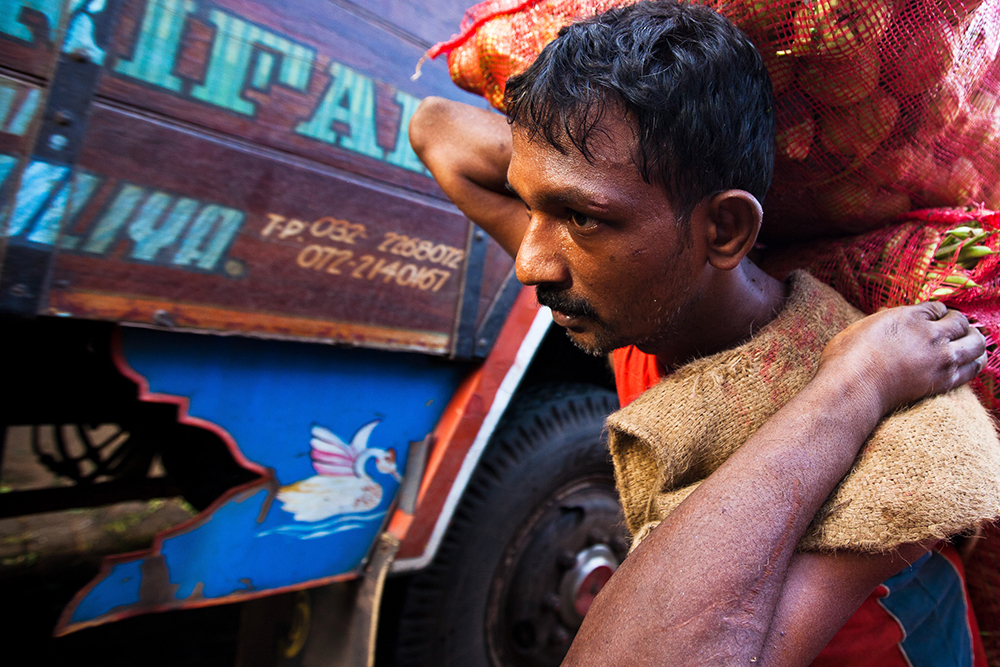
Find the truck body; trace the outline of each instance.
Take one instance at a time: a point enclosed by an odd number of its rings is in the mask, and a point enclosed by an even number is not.
[[[20,388],[3,410],[3,424],[54,425],[54,444],[33,443],[40,461],[76,484],[69,490],[0,493],[1,516],[181,494],[199,511],[191,520],[160,534],[148,549],[106,558],[101,573],[72,600],[55,630],[60,634],[147,612],[243,601],[364,577],[429,569],[498,429],[529,386],[535,412],[541,385],[590,383],[607,398],[608,375],[599,362],[582,360],[548,332],[551,318],[517,282],[508,256],[449,203],[410,148],[406,125],[423,96],[437,95],[485,106],[450,83],[445,63],[429,62],[413,77],[424,50],[456,30],[464,0],[423,3],[374,0],[17,0],[0,5],[0,200],[3,235],[0,294],[10,380]],[[553,585],[572,607],[587,576],[618,561],[591,548],[614,540],[588,526],[568,531],[580,545],[552,544],[550,550],[585,555],[560,569]],[[87,447],[85,456],[74,456],[60,434],[66,425],[118,423],[126,433],[125,445]],[[553,606],[548,626],[566,625],[570,637],[576,619]],[[503,649],[490,649],[492,664],[507,664]],[[161,461],[167,474],[149,475],[151,460]]]

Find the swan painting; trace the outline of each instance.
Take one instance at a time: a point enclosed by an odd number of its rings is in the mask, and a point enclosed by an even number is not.
[[[285,511],[293,514],[296,521],[316,523],[339,515],[384,514],[392,500],[391,494],[384,494],[384,485],[394,480],[397,484],[401,481],[396,462],[395,449],[368,448],[368,440],[374,428],[380,423],[377,419],[359,428],[348,444],[330,430],[320,425],[313,425],[311,432],[311,457],[315,475],[280,488],[277,497]]]

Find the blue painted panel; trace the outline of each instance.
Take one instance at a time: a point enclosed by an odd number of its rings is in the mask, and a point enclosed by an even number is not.
[[[189,399],[189,415],[215,424],[231,436],[246,459],[273,471],[278,485],[262,483],[233,498],[182,531],[164,539],[159,551],[116,564],[70,612],[70,626],[154,606],[158,608],[181,607],[187,601],[223,600],[246,592],[285,587],[356,571],[371,546],[398,489],[411,441],[419,440],[432,430],[466,368],[421,355],[304,344],[124,329],[122,353],[130,366],[149,381],[149,391]],[[155,576],[160,585],[141,586],[142,576]]]

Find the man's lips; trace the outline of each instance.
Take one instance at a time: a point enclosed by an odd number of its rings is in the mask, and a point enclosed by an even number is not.
[[[573,328],[580,325],[586,317],[585,315],[577,314],[569,314],[553,309],[551,312],[554,322],[558,325],[568,328]]]

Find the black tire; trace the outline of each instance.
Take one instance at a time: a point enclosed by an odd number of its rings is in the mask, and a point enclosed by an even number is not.
[[[498,427],[464,495],[433,563],[414,577],[406,593],[400,619],[396,661],[397,667],[498,667],[559,665],[580,621],[568,610],[565,582],[570,575],[579,578],[579,554],[585,554],[589,568],[594,553],[610,555],[615,567],[627,550],[609,454],[602,437],[605,417],[618,407],[614,393],[593,385],[566,384],[540,387],[519,399]]]

